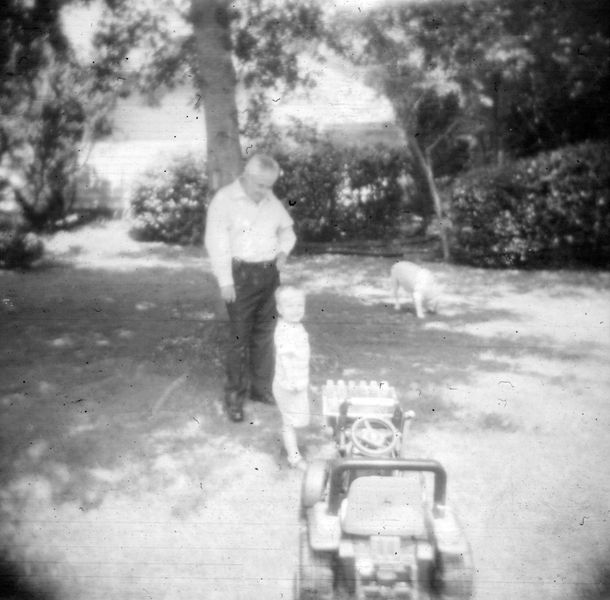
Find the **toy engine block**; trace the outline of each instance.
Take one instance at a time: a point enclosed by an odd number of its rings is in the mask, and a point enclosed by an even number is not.
[[[322,390],[322,399],[323,413],[328,423],[332,425],[334,420],[344,417],[354,420],[360,417],[381,417],[392,418],[396,410],[400,408],[395,388],[391,386],[385,381],[377,381],[373,380],[369,382],[362,380],[358,382],[351,380],[346,381],[342,380],[328,380]]]
[[[384,381],[360,381],[328,380],[322,390],[322,402],[323,414],[327,424],[331,429],[341,455],[359,454],[369,456],[396,455],[400,450],[403,434],[415,414],[411,411],[403,413],[395,388]]]

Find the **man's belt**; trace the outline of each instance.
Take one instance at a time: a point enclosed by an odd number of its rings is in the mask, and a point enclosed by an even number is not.
[[[237,258],[233,258],[232,263],[234,266],[250,268],[262,268],[264,269],[274,267],[277,265],[275,259],[271,261],[261,261],[255,262],[251,261],[247,261]]]

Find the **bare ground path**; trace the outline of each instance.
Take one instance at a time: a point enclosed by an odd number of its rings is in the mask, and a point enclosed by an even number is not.
[[[50,259],[29,273],[0,272],[0,410],[2,442],[0,597],[53,599],[289,599],[295,559],[299,475],[285,468],[278,441],[278,415],[270,406],[250,406],[245,424],[227,424],[217,403],[222,383],[219,347],[223,340],[223,317],[207,262],[197,251],[130,242],[119,223],[56,236],[50,243]],[[447,305],[441,316],[420,323],[408,310],[396,314],[389,305],[386,277],[392,259],[326,256],[294,258],[287,277],[308,289],[307,323],[313,350],[313,383],[318,386],[328,378],[387,379],[399,388],[404,405],[418,413],[410,444],[414,454],[441,459],[449,473],[449,500],[458,508],[472,544],[478,571],[478,600],[601,598],[608,583],[610,486],[608,482],[609,424],[610,277],[607,273],[486,271],[431,263],[447,290]],[[330,446],[315,424],[308,433],[308,454],[329,453]]]

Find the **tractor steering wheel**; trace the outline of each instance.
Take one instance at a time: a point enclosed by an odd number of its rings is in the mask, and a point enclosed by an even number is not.
[[[354,446],[364,455],[375,457],[382,456],[393,451],[399,442],[400,436],[398,431],[391,421],[380,417],[361,417],[353,423],[351,430],[351,439]]]

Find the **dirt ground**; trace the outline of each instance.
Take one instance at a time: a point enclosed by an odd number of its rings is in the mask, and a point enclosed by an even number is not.
[[[48,241],[49,258],[30,272],[0,272],[0,406],[2,425],[0,512],[0,598],[73,600],[290,599],[297,550],[297,515],[300,475],[286,468],[279,444],[279,417],[274,407],[248,404],[246,422],[232,425],[222,416],[219,401],[222,383],[221,354],[225,319],[206,260],[198,251],[132,242],[117,223],[59,235]],[[449,474],[448,497],[463,521],[475,555],[478,600],[564,600],[608,597],[610,546],[609,502],[610,350],[610,273],[490,271],[430,263],[446,291],[441,315],[419,322],[408,307],[398,313],[391,307],[387,279],[391,259],[321,255],[294,258],[284,280],[301,283],[308,293],[306,325],[312,346],[312,398],[317,406],[316,388],[330,378],[387,380],[398,388],[404,406],[418,413],[409,443],[413,456],[437,458]],[[308,457],[333,452],[316,419],[305,435]]]

